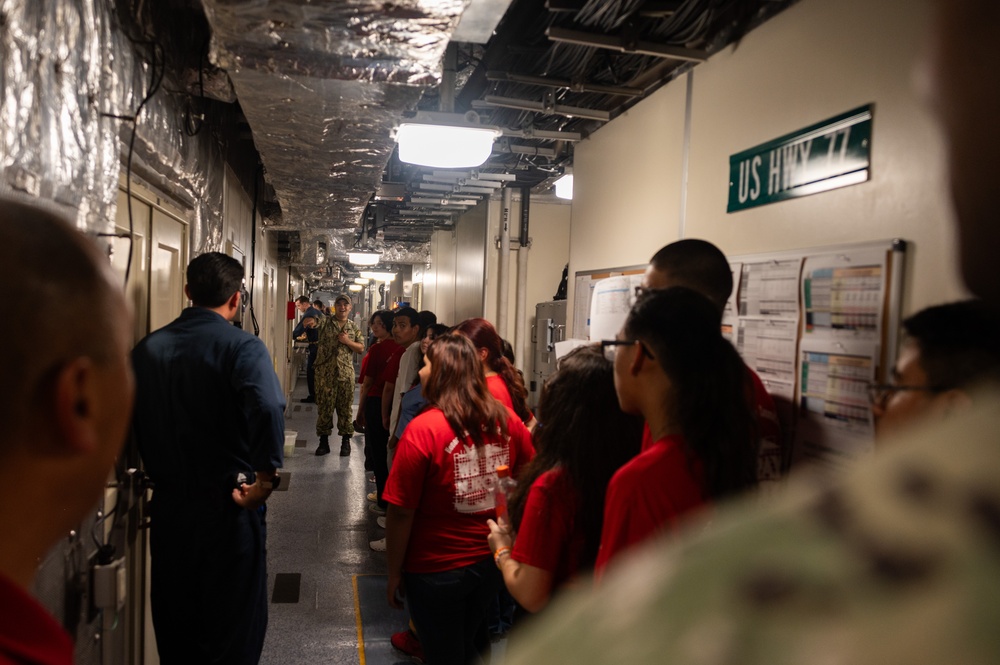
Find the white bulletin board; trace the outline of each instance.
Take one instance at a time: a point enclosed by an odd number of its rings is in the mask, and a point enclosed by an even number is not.
[[[812,463],[836,468],[871,451],[874,431],[867,391],[869,382],[883,382],[897,354],[906,242],[899,239],[728,257],[734,276],[734,289],[723,316],[723,332],[759,376],[777,405],[784,435],[783,467]],[[596,339],[614,336],[626,316],[629,291],[639,284],[646,265],[576,272],[573,337]],[[598,336],[590,335],[592,324]]]

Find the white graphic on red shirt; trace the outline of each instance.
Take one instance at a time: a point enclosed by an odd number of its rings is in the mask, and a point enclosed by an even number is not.
[[[455,493],[454,500],[454,509],[460,513],[477,513],[495,509],[493,491],[496,481],[496,466],[501,465],[509,465],[510,459],[508,441],[500,443],[486,443],[481,447],[467,446],[453,456]]]

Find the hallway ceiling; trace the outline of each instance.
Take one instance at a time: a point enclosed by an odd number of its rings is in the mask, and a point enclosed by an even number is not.
[[[248,3],[229,0],[173,0],[203,10],[212,36],[199,84],[204,95],[207,81],[228,76],[264,166],[275,204],[264,208],[266,225],[289,236],[287,244],[301,248],[290,262],[319,267],[317,274],[330,278],[322,264],[343,265],[347,274],[346,250],[366,240],[384,249],[384,262],[423,263],[433,230],[452,227],[458,215],[506,186],[533,187],[533,194],[547,194],[552,181],[573,161],[573,145],[666,83],[790,5],[796,0],[512,0],[425,0],[326,2],[291,0]],[[481,122],[504,129],[489,160],[476,171],[450,172],[402,164],[396,156],[392,132],[399,123],[419,110],[437,111],[451,106],[457,113],[476,112]],[[486,45],[463,40],[476,31],[489,35],[490,17],[463,25],[463,16],[510,4]]]

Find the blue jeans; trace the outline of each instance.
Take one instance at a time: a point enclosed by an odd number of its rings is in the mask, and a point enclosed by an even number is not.
[[[481,657],[488,657],[490,645],[486,623],[487,608],[503,582],[491,556],[477,563],[463,568],[437,573],[403,573],[408,607],[429,665],[467,665],[481,662]]]

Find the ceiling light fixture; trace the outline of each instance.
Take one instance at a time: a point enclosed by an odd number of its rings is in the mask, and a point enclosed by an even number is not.
[[[348,286],[349,291],[356,292],[360,292],[363,288],[361,285],[357,284],[353,284]]]
[[[367,266],[375,265],[381,260],[381,253],[372,251],[352,250],[348,252],[348,258],[349,262],[356,265]]]
[[[437,168],[467,168],[480,166],[489,158],[493,148],[493,141],[503,133],[498,128],[479,124],[479,117],[473,110],[465,114],[430,112],[419,112],[412,121],[400,124],[396,132],[399,158],[402,162]]]
[[[554,182],[555,193],[556,197],[564,199],[572,200],[573,196],[574,178],[573,174],[566,174]]]
[[[359,278],[354,278],[354,282],[356,285],[367,286],[371,280],[369,278],[357,277]]]
[[[360,274],[361,277],[378,281],[390,282],[395,279],[396,273],[392,272],[366,271],[362,271]]]

